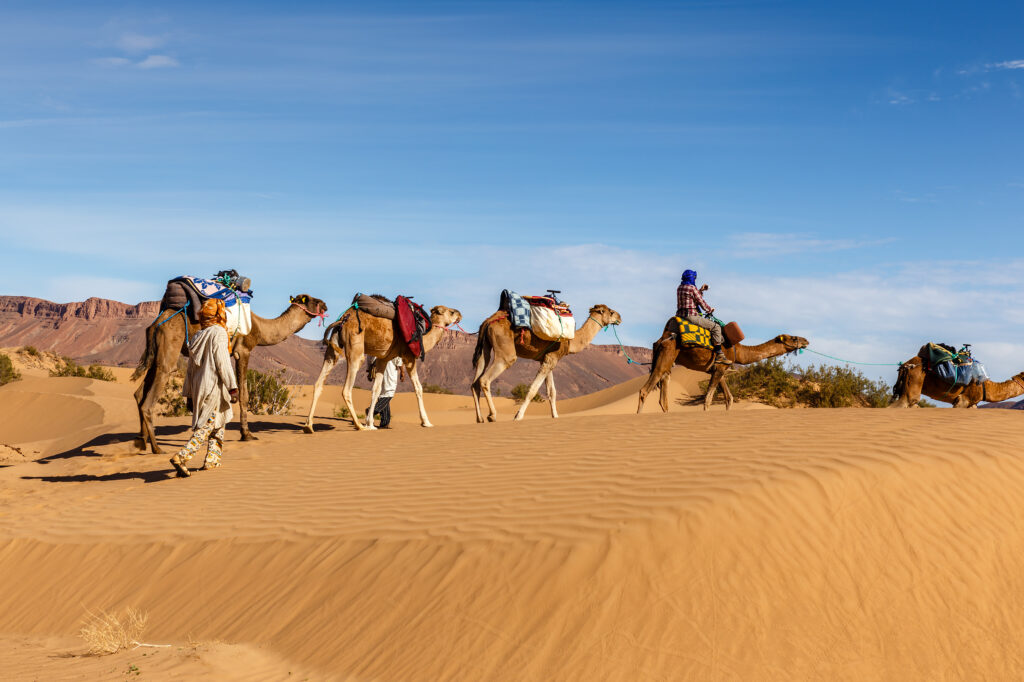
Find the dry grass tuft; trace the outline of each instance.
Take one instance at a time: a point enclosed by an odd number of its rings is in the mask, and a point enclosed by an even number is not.
[[[104,611],[97,614],[89,612],[79,634],[89,647],[88,654],[97,656],[113,654],[121,650],[140,646],[139,640],[147,624],[148,615],[132,608],[127,608],[120,615]]]

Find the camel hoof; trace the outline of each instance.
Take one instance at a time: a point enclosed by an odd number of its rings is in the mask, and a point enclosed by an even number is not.
[[[434,425],[432,423],[427,422],[422,424],[422,426],[425,428],[433,428]]]
[[[259,440],[258,438],[249,432],[243,432],[240,440],[245,441],[250,441]]]
[[[133,448],[139,451],[143,451],[146,449],[147,445],[145,438],[137,438],[133,440]]]
[[[489,422],[493,423],[497,421],[497,419],[495,415],[489,415],[487,418],[487,422]]]
[[[312,424],[307,424],[303,426],[303,431],[308,434],[312,434],[314,433],[314,429]]]

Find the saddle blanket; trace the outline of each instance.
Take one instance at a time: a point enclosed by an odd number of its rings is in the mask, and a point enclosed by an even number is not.
[[[229,336],[246,335],[252,330],[251,300],[252,296],[250,292],[236,291],[211,280],[188,276],[182,276],[169,281],[161,309],[173,307],[180,309],[181,305],[175,305],[181,295],[172,293],[175,288],[185,294],[189,304],[189,317],[194,322],[198,322],[198,313],[203,301],[213,298],[224,300],[227,316],[227,329]]]
[[[499,304],[499,310],[503,311],[507,313],[513,330],[531,327],[531,314],[530,305],[518,294],[509,290],[503,290]]]
[[[573,316],[568,304],[557,301],[549,297],[524,297],[525,302],[530,305],[530,327],[533,334],[542,339],[552,341],[560,341],[574,338],[575,332],[575,325]]]
[[[403,296],[399,296],[395,298],[396,319],[397,326],[412,354],[420,359],[424,359],[425,353],[422,343],[423,335],[430,331],[432,324],[429,316],[422,306]]]
[[[711,331],[693,324],[679,317],[674,317],[679,326],[679,344],[682,346],[695,346],[700,347],[713,348],[711,340]]]

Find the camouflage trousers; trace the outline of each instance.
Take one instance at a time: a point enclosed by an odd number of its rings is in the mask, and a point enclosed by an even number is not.
[[[207,442],[207,452],[204,463],[204,468],[215,468],[220,466],[221,462],[224,439],[224,427],[214,428],[215,416],[211,416],[209,420],[195,430],[187,444],[176,455],[183,464],[191,460],[203,444]]]

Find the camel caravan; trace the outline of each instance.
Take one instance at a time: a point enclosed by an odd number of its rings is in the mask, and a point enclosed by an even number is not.
[[[136,392],[140,427],[135,446],[160,454],[153,423],[153,412],[181,358],[188,355],[191,341],[215,318],[224,330],[238,388],[223,391],[238,403],[241,440],[255,439],[248,427],[246,373],[253,348],[278,344],[317,318],[322,324],[328,309],[326,302],[307,294],[290,295],[287,307],[277,318],[261,318],[251,312],[251,282],[233,270],[218,272],[212,279],[184,276],[168,280],[158,317],[147,327],[145,349],[133,378],[144,378]],[[532,399],[544,384],[552,418],[558,418],[554,370],[561,358],[587,349],[600,331],[622,323],[621,314],[604,304],[592,304],[579,328],[570,306],[558,298],[558,289],[541,296],[525,296],[505,289],[500,295],[498,309],[480,324],[473,356],[473,379],[470,387],[478,423],[497,421],[497,412],[492,395],[493,382],[520,358],[537,361],[539,367],[513,419],[522,420]],[[313,434],[315,411],[328,375],[343,358],[347,369],[341,398],[356,430],[375,430],[372,411],[361,422],[353,403],[352,390],[365,358],[371,357],[371,408],[380,396],[384,370],[392,361],[402,366],[412,381],[422,426],[431,427],[416,366],[439,342],[447,328],[460,323],[463,315],[454,307],[438,305],[428,310],[404,295],[393,298],[358,293],[337,320],[326,327],[323,337],[324,357],[303,431]],[[659,405],[666,412],[673,366],[680,366],[709,375],[708,388],[702,402],[706,411],[721,388],[727,410],[734,402],[726,377],[735,368],[808,348],[808,339],[785,333],[757,345],[746,345],[738,323],[719,320],[703,296],[709,285],[696,286],[696,272],[687,269],[677,290],[677,313],[667,320],[661,335],[654,343],[649,375],[639,390],[638,414],[651,391],[659,389]],[[972,357],[968,346],[959,349],[931,342],[899,367],[892,407],[916,407],[922,395],[959,407],[974,407],[983,402],[998,402],[1024,395],[1024,372],[1004,382],[990,381],[982,364]]]

